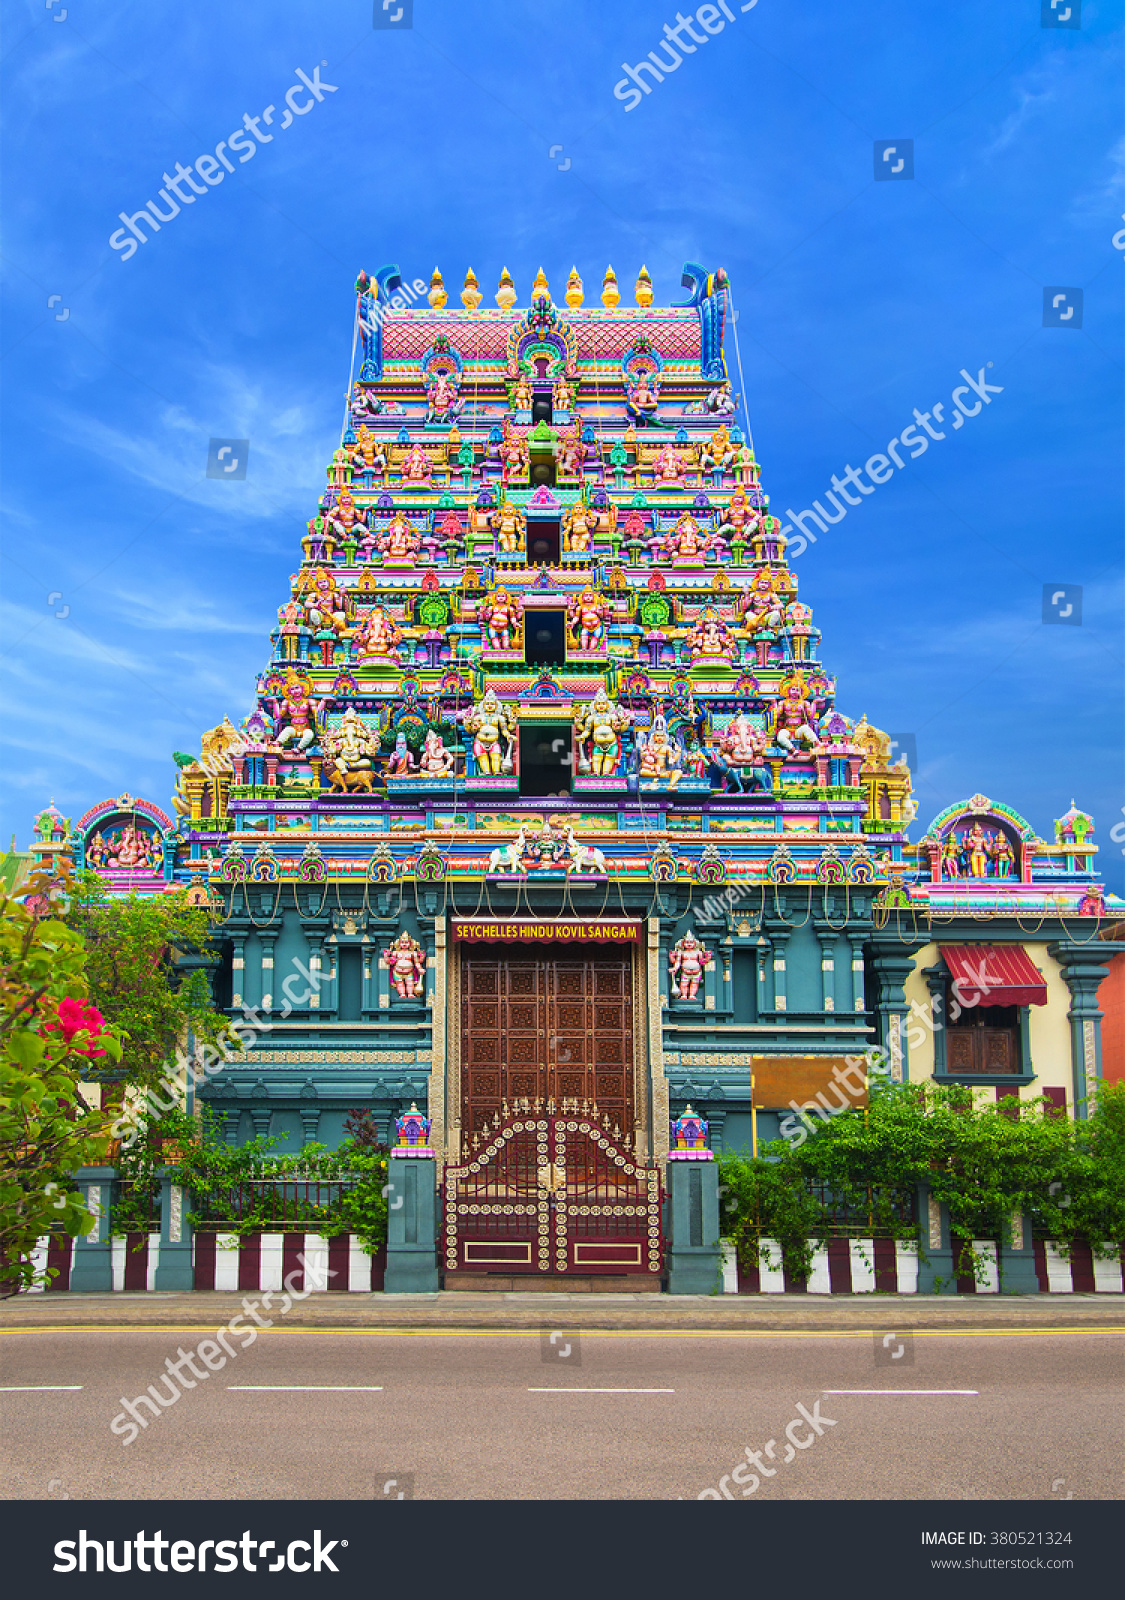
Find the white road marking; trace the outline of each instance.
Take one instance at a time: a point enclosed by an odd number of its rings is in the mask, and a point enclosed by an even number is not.
[[[569,1387],[565,1388],[528,1388],[529,1393],[544,1393],[555,1394],[559,1393],[604,1394],[674,1394],[676,1390],[669,1388],[582,1388]]]
[[[0,1386],[0,1392],[6,1393],[17,1392],[39,1392],[62,1391],[75,1391],[80,1390],[85,1386],[79,1385],[29,1385],[27,1386]]]
[[[821,1391],[821,1393],[831,1395],[893,1395],[976,1396],[980,1391],[963,1389],[903,1389],[834,1389]]]
[[[308,1385],[242,1385],[238,1386],[227,1386],[228,1392],[384,1392],[382,1386]]]

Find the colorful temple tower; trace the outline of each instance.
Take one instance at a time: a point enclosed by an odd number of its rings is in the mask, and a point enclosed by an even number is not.
[[[522,1111],[595,1114],[624,1162],[659,1164],[669,1155],[669,1124],[691,1102],[706,1118],[712,1147],[748,1147],[836,1080],[835,1069],[875,1045],[892,1079],[968,1072],[1030,1092],[1051,1073],[1080,1107],[1097,1072],[1097,955],[1088,949],[1109,907],[1094,872],[1092,823],[1074,808],[1049,846],[1013,811],[979,796],[942,814],[913,847],[911,776],[879,729],[844,713],[739,410],[725,358],[727,276],[687,264],[682,303],[658,308],[645,270],[627,307],[609,268],[595,306],[572,270],[559,304],[540,271],[524,309],[506,271],[489,308],[471,271],[454,307],[439,276],[405,286],[394,266],[356,281],[362,364],[324,490],[308,522],[249,717],[206,733],[199,756],[178,755],[177,823],[127,796],[86,814],[100,827],[94,854],[79,827],[74,858],[179,884],[216,912],[216,998],[250,1023],[254,1045],[207,1087],[233,1142],[265,1130],[335,1144],[350,1109],[369,1107],[385,1131],[413,1102],[424,1109],[438,1163],[459,1171]],[[991,945],[1026,963],[991,991],[996,1038],[953,1046],[954,949],[981,950],[983,915]],[[1033,1013],[1051,983],[1063,997],[1059,1039],[1036,1051]],[[1021,917],[1039,918],[1041,951],[1027,947]]]

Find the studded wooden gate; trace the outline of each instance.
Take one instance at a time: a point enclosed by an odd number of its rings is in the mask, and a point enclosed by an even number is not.
[[[497,1114],[462,1165],[447,1167],[445,1176],[444,1263],[447,1280],[451,1274],[644,1275],[657,1287],[662,1261],[660,1169],[635,1160],[629,1140],[594,1103],[564,1100],[560,1111],[553,1100],[524,1100]]]

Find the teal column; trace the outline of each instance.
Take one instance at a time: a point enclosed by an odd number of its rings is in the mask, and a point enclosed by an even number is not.
[[[191,1192],[164,1172],[161,1176],[161,1234],[158,1259],[154,1279],[154,1290],[167,1292],[188,1291],[194,1289],[193,1232],[188,1217],[192,1203]]]
[[[1100,1024],[1103,1014],[1098,1007],[1098,989],[1109,970],[1109,960],[1097,947],[1093,950],[1087,945],[1078,946],[1057,944],[1049,946],[1050,952],[1060,964],[1071,995],[1070,1019],[1074,1117],[1084,1119],[1088,1114],[1088,1102],[1101,1076],[1101,1053]]]
[[[113,1287],[111,1257],[111,1217],[115,1169],[110,1167],[89,1167],[76,1170],[74,1178],[82,1194],[85,1207],[96,1218],[92,1230],[85,1235],[76,1237],[70,1277],[70,1289],[74,1292],[111,1292]]]
[[[891,1082],[909,1082],[909,1057],[906,1022],[910,1008],[903,988],[913,970],[914,955],[921,945],[919,940],[912,947],[900,944],[893,948],[876,945],[872,963],[877,985],[877,996],[875,1004],[880,1046],[885,1050]]]
[[[384,1287],[386,1293],[433,1293],[439,1289],[437,1261],[436,1164],[432,1156],[396,1157],[393,1152],[389,1162],[388,1225],[388,1245]]]
[[[718,1293],[720,1268],[718,1168],[714,1160],[677,1160],[674,1151],[668,1158],[667,1175],[669,1194],[670,1233],[668,1255],[668,1293],[710,1295]]]
[[[919,1245],[918,1294],[935,1294],[939,1292],[955,1292],[955,1278],[949,1213],[947,1207],[938,1201],[926,1184],[918,1184],[917,1203],[919,1223]],[[939,1278],[943,1280],[940,1286],[935,1282]]]
[[[1000,1291],[1006,1294],[1036,1294],[1041,1291],[1035,1265],[1031,1213],[1021,1212],[1012,1217],[1000,1242],[998,1253]]]

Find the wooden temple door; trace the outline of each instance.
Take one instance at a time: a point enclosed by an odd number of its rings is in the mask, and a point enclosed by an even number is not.
[[[518,955],[508,947],[472,946],[462,954],[461,996],[462,1134],[467,1141],[518,1098],[561,1101],[565,1098],[594,1102],[624,1134],[632,1134],[635,1117],[632,954],[568,949],[555,955],[549,946]]]
[[[447,1278],[471,1274],[625,1274],[637,1285],[658,1284],[662,1258],[661,1214],[662,1188],[658,1167],[637,1160],[635,1137],[633,954],[531,946],[523,951],[476,945],[461,952],[461,1163],[446,1168],[444,1202],[445,1270]]]

